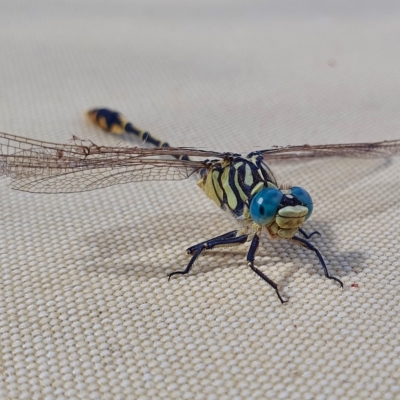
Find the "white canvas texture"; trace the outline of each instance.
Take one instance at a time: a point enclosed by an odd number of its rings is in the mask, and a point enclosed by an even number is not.
[[[203,194],[195,180],[135,183],[85,193],[50,195],[11,191],[7,178],[0,181],[0,399],[400,399],[400,262],[400,161],[395,159],[370,161],[334,159],[272,166],[281,183],[302,186],[314,197],[314,214],[303,228],[322,232],[311,241],[323,254],[330,272],[345,283],[343,291],[336,282],[326,279],[314,253],[285,241],[270,242],[264,235],[255,265],[277,283],[288,304],[282,305],[272,289],[246,266],[246,246],[204,253],[189,275],[167,279],[167,273],[184,269],[190,259],[184,250],[191,245],[237,228],[234,221]],[[21,0],[0,2],[0,131],[66,144],[73,135],[106,145],[142,145],[137,140],[105,134],[90,125],[82,115],[89,107],[104,106],[119,110],[140,127],[175,145],[244,153],[277,145],[374,141],[400,138],[400,3],[396,1],[238,1]]]

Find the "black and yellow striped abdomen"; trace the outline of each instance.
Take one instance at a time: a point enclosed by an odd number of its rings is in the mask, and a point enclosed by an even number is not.
[[[248,209],[252,194],[253,189],[262,182],[266,188],[269,183],[277,187],[276,180],[269,167],[263,161],[262,156],[255,152],[245,157],[231,154],[227,154],[223,160],[210,161],[206,172],[198,182],[198,186],[203,189],[207,196],[215,202],[221,209],[230,210],[238,219],[245,218],[245,210]]]
[[[149,132],[139,129],[126,119],[121,113],[104,108],[95,108],[87,112],[87,115],[90,121],[105,131],[115,134],[121,134],[126,133],[135,135],[139,139],[158,148],[163,148],[170,147],[169,143],[163,141],[152,136]],[[188,161],[189,157],[185,155],[176,156],[175,154],[174,158]]]

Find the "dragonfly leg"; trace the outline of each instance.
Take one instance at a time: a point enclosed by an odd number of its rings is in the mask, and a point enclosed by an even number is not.
[[[237,237],[237,231],[232,231],[227,233],[208,240],[197,244],[187,249],[187,253],[193,255],[187,266],[185,270],[181,271],[176,271],[168,275],[169,280],[173,275],[182,274],[188,274],[193,266],[196,260],[199,256],[204,250],[208,250],[220,247],[227,247],[236,246],[242,244],[246,242],[248,237],[248,233]]]
[[[301,234],[307,239],[309,239],[314,235],[319,234],[317,235],[321,236],[320,232],[316,231],[312,232],[313,233],[307,234],[307,233],[304,229],[300,228],[298,229]]]
[[[327,268],[324,260],[321,254],[318,249],[305,239],[295,236],[291,239],[298,242],[305,247],[306,247],[311,250],[314,251],[317,256],[324,271],[324,273],[326,277],[339,283],[342,288],[343,288],[343,284],[341,280],[335,277],[330,275]]]
[[[280,294],[277,284],[269,278],[262,272],[254,266],[254,261],[256,252],[258,248],[260,240],[260,236],[256,233],[253,238],[248,252],[247,257],[248,266],[260,277],[265,281],[273,288],[274,288],[277,295],[282,304],[286,303],[287,301],[283,300]]]
[[[236,230],[235,230],[224,234],[211,239],[200,243],[190,247],[186,250],[187,252],[187,254],[192,254],[198,250],[198,248],[207,243],[213,241],[221,239],[234,238],[236,237],[238,231]]]

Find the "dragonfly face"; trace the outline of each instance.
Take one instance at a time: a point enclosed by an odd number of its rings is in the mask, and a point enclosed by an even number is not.
[[[265,226],[271,237],[277,237],[289,239],[293,237],[301,226],[310,216],[313,209],[311,197],[305,190],[299,187],[293,187],[289,189],[285,189],[281,190],[274,187],[267,187],[260,190],[252,199],[250,205],[250,215],[252,220],[259,225]]]

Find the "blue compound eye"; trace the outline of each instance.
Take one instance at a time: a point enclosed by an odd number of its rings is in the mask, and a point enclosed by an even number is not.
[[[307,191],[300,187],[292,187],[291,189],[292,195],[298,199],[309,211],[307,215],[305,216],[305,220],[306,220],[311,216],[313,209],[313,203],[311,197]]]
[[[264,188],[257,194],[255,196],[251,202],[250,207],[250,214],[253,221],[260,225],[267,225],[273,221],[283,196],[282,192],[275,188]]]

